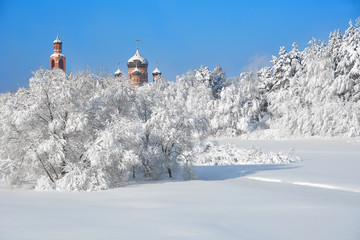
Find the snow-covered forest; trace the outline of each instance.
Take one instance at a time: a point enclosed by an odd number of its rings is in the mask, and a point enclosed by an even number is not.
[[[277,163],[298,161],[291,153],[265,154],[259,149],[238,149],[231,146],[222,149],[202,142],[212,136],[232,136],[245,135],[249,137],[336,136],[356,137],[360,135],[360,17],[354,25],[351,21],[349,28],[343,33],[334,30],[327,42],[312,39],[306,49],[300,52],[295,42],[290,52],[281,47],[278,57],[273,57],[272,66],[241,74],[236,80],[227,78],[221,66],[211,70],[206,67],[191,71],[178,77],[175,82],[162,80],[136,88],[129,84],[126,78],[116,79],[109,75],[95,74],[88,71],[66,74],[60,70],[38,69],[29,81],[29,88],[22,88],[13,93],[8,93],[0,95],[0,178],[4,178],[13,185],[34,181],[37,189],[80,190],[98,190],[119,187],[128,181],[160,179],[164,177],[190,179],[194,178],[193,165],[202,164],[221,165],[243,163],[243,159],[251,159],[257,156],[265,163]],[[214,157],[221,150],[224,161]],[[250,164],[263,163],[254,161]]]

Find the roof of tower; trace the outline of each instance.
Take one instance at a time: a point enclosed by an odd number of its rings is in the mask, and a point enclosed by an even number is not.
[[[132,75],[141,75],[141,71],[137,68],[137,65],[136,68],[132,71]]]
[[[139,41],[141,40],[137,39],[136,42],[137,40],[137,50],[134,56],[129,59],[128,62],[128,67],[134,67],[135,62],[137,67],[139,62],[140,63],[139,67],[147,67],[148,65],[148,63],[146,59],[140,55],[139,50]]]
[[[158,68],[157,66],[156,69],[151,73],[156,74],[161,74],[161,72]]]
[[[114,74],[117,75],[122,74],[122,73],[119,68]]]
[[[62,42],[59,38],[59,34],[57,31],[57,37],[55,41],[53,42],[54,44],[57,43],[62,43]]]
[[[134,56],[129,59],[128,62],[128,63],[132,63],[136,61],[138,61],[142,64],[148,65],[148,63],[146,59],[140,55],[138,48]]]
[[[113,74],[116,75],[121,75],[122,73],[120,69],[120,63],[118,63],[118,70]]]

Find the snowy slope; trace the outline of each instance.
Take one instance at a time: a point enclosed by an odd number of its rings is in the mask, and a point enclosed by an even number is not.
[[[218,139],[220,144],[230,143],[243,147],[252,145],[259,146],[266,151],[285,151],[293,147],[302,161],[285,165],[211,166],[200,166],[196,168],[197,180],[184,182],[168,181],[139,184],[101,192],[39,192],[22,189],[14,190],[8,189],[2,184],[0,190],[0,239],[128,239],[349,239],[360,240],[360,173],[360,143],[353,140],[332,140],[314,138],[308,139],[279,141],[271,140],[258,140]],[[296,182],[323,184],[316,187],[306,185],[295,185]],[[342,189],[334,189],[319,186],[334,186]]]
[[[260,146],[266,152],[273,151],[275,152],[295,149],[295,155],[300,156],[301,162],[291,164],[291,171],[261,171],[257,174],[250,176],[255,177],[259,176],[264,177],[275,178],[287,182],[307,182],[319,184],[330,185],[340,188],[348,189],[356,192],[360,192],[360,141],[353,139],[312,138],[292,140],[242,140],[235,138],[224,138],[218,140],[220,144],[229,143],[239,147]]]

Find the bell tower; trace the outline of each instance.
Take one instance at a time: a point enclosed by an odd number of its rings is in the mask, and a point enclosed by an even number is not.
[[[59,38],[59,32],[58,30],[56,39],[53,43],[54,48],[54,52],[50,57],[50,68],[51,70],[54,68],[59,68],[66,72],[66,59],[64,55],[62,53],[62,42]]]

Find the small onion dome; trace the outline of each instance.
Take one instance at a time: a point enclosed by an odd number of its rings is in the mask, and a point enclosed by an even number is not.
[[[122,73],[119,68],[118,69],[114,74],[115,77],[119,77],[123,74]]]
[[[52,43],[56,44],[60,44],[63,42],[59,39],[59,35],[57,31],[57,37],[55,41]]]
[[[137,65],[136,67],[132,72],[131,74],[134,76],[136,76],[141,75],[141,71],[137,68]]]
[[[148,62],[145,58],[141,56],[138,49],[137,50],[134,56],[129,59],[127,64],[128,66],[128,68],[132,68],[136,66],[137,65],[139,67],[146,67],[148,66]]]
[[[160,71],[157,66],[156,69],[151,73],[154,75],[158,75],[162,73]]]

